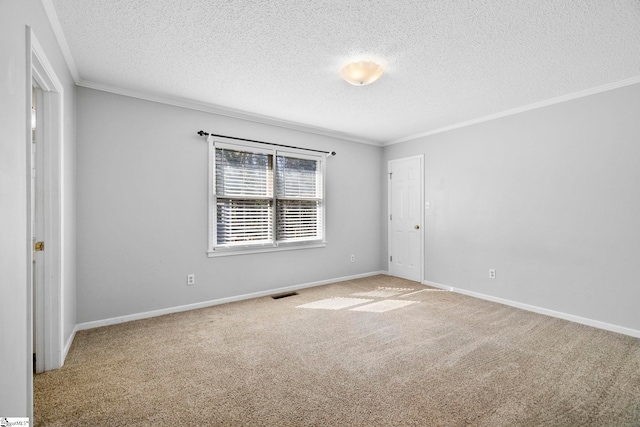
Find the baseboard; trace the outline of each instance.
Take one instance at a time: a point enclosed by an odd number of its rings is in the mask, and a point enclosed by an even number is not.
[[[72,335],[75,336],[76,331],[91,329],[106,326],[137,320],[160,316],[168,314],[186,311],[218,305],[233,302],[297,290],[306,288],[319,286],[383,274],[385,272],[379,271],[360,274],[336,278],[284,287],[234,296],[174,307],[122,316],[77,324]],[[70,347],[73,336],[67,345]]]
[[[427,281],[423,281],[422,284],[434,287],[448,291],[454,291],[454,288],[448,286],[433,282]]]
[[[76,334],[78,330],[78,326],[76,325],[73,330],[71,334],[67,340],[64,347],[61,360],[63,366],[65,361]]]
[[[423,280],[423,284],[477,298],[506,305],[532,312],[566,320],[577,323],[630,336],[640,338],[640,330],[637,330],[621,326],[582,317],[535,306],[471,291],[459,288],[452,287],[437,283]]]

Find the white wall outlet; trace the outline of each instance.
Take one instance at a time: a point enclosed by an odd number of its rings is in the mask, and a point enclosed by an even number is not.
[[[489,278],[494,279],[496,278],[496,270],[494,269],[490,269],[489,272]]]
[[[195,283],[195,275],[193,274],[189,274],[187,277],[187,285],[194,285]]]
[[[353,253],[350,257],[350,262],[353,263],[355,262],[355,256]]]

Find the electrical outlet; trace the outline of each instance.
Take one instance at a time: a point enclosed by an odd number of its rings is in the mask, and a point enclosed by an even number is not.
[[[495,279],[496,277],[496,270],[494,269],[490,269],[489,272],[489,278],[491,279]]]
[[[350,257],[350,262],[353,263],[355,262],[355,256],[353,253]]]
[[[187,277],[187,285],[194,285],[195,283],[195,275],[193,274],[189,274]]]

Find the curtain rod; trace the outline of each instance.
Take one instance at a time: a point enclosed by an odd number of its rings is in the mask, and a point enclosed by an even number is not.
[[[316,152],[328,154],[326,155],[330,156],[335,156],[337,152],[333,151],[330,152],[319,150],[298,147],[280,144],[261,141],[241,138],[237,137],[208,133],[201,130],[196,133],[201,136],[209,136],[220,137],[237,140],[257,143],[288,148],[303,150]]]

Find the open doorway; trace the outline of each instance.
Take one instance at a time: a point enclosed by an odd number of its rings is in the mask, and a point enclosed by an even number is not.
[[[44,195],[45,189],[44,182],[44,132],[45,124],[43,118],[43,92],[37,82],[33,80],[31,103],[31,165],[30,202],[31,246],[32,255],[31,282],[33,293],[32,303],[33,361],[33,373],[39,373],[44,371],[45,356],[43,352],[45,348],[44,341],[44,286],[45,282],[44,267],[45,263],[44,256],[45,223],[44,218]]]
[[[36,371],[40,372],[61,367],[63,362],[62,294],[63,274],[63,237],[64,233],[63,214],[63,147],[62,140],[64,119],[63,114],[63,87],[30,27],[26,27],[27,49],[27,105],[27,204],[27,238],[31,249],[28,253],[28,291],[29,335],[34,334],[28,340],[30,350],[27,354],[36,354],[35,366],[30,366],[29,378]]]

